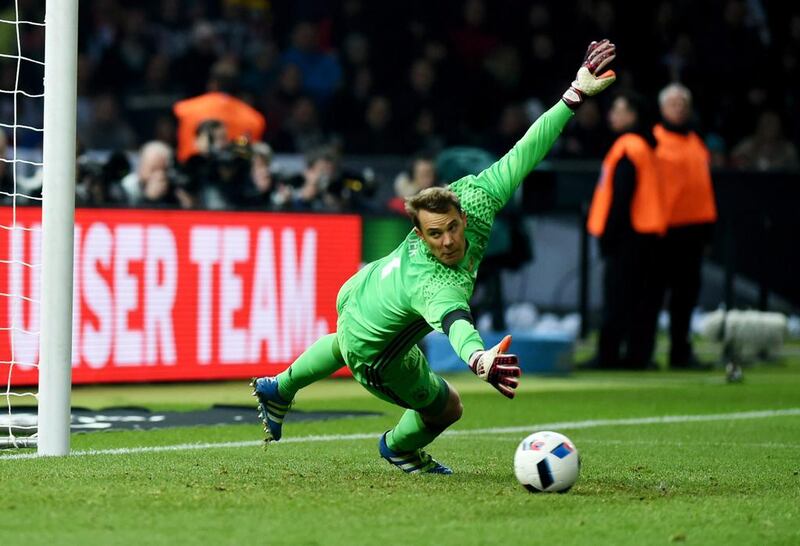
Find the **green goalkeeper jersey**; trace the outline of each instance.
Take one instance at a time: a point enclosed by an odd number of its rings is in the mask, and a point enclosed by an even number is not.
[[[572,115],[572,111],[560,101],[538,119],[507,154],[476,176],[467,175],[449,186],[458,196],[467,218],[465,233],[467,244],[464,258],[456,266],[447,266],[437,260],[413,230],[395,250],[385,257],[368,264],[342,286],[337,299],[338,322],[337,335],[342,352],[348,365],[366,364],[376,366],[390,362],[403,355],[433,329],[442,332],[442,318],[456,310],[468,311],[479,265],[484,255],[495,215],[510,199],[521,182],[544,157]],[[458,354],[466,361],[472,352],[484,346],[473,325],[465,320],[458,320],[448,333],[451,343]]]

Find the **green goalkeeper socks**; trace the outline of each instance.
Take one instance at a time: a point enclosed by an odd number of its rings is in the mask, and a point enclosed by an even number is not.
[[[420,414],[416,410],[407,409],[396,426],[387,434],[386,439],[387,446],[393,451],[400,453],[409,452],[422,448],[431,443],[442,431],[440,430],[434,431],[428,428],[423,422]]]
[[[322,337],[301,354],[295,362],[286,370],[277,376],[279,394],[287,401],[291,401],[299,390],[319,380],[327,377],[345,365],[344,361],[339,348],[335,332]]]

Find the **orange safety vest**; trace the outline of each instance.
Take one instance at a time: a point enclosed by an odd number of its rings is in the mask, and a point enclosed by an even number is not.
[[[656,155],[665,193],[666,202],[667,222],[669,227],[703,223],[714,223],[717,219],[717,212],[710,172],[710,155],[705,145],[696,133],[690,132],[686,135],[669,131],[659,124],[654,127],[654,134],[657,140]]]
[[[226,126],[229,139],[234,140],[241,137],[246,137],[250,141],[256,141],[261,139],[266,128],[266,120],[262,114],[243,101],[227,94],[218,92],[212,92],[177,102],[173,107],[174,113],[178,120],[177,137],[178,144],[177,151],[178,161],[183,162],[196,152],[195,141],[197,127],[206,120],[215,119],[220,121]]]
[[[587,228],[592,235],[599,237],[604,233],[613,196],[613,179],[616,166],[624,155],[633,163],[636,171],[636,186],[631,204],[631,224],[636,233],[664,235],[667,226],[665,213],[663,192],[658,175],[655,154],[649,144],[641,136],[631,133],[625,133],[617,139],[607,154],[602,165],[601,177],[596,187],[589,212]]]

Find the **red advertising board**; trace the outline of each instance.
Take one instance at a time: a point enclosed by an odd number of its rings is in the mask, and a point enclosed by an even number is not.
[[[358,268],[361,257],[361,220],[358,216],[194,211],[80,209],[76,211],[73,316],[73,383],[232,379],[275,373],[285,368],[314,340],[336,329],[335,299],[339,288]],[[3,375],[13,361],[12,386],[36,384],[38,355],[39,314],[48,312],[44,303],[39,309],[40,208],[17,208],[14,230],[0,230],[0,292],[12,295],[0,298],[0,358]],[[1,208],[2,225],[12,224],[11,209]]]

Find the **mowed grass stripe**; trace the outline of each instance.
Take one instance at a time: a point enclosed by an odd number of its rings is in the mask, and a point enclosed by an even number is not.
[[[444,436],[501,435],[512,433],[532,432],[538,430],[573,430],[603,427],[634,426],[660,424],[679,424],[686,423],[759,419],[792,416],[800,416],[800,408],[781,409],[712,414],[686,415],[674,415],[650,417],[615,419],[601,419],[544,423],[510,427],[497,427],[463,430],[453,430],[445,432]],[[73,457],[99,455],[123,455],[174,451],[216,449],[251,447],[262,445],[263,441],[253,441],[224,442],[212,443],[189,443],[172,445],[94,450],[75,450],[68,456]],[[381,432],[335,435],[313,435],[282,439],[279,444],[362,440],[378,438]],[[38,458],[36,453],[19,453],[0,456],[0,460],[13,460]]]

